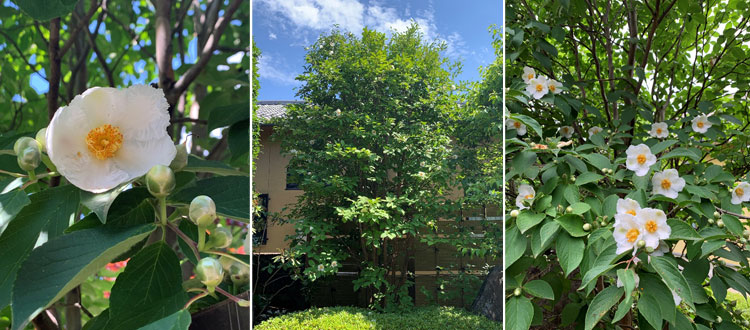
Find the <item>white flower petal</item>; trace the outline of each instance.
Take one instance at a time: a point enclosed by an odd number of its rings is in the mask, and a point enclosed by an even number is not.
[[[150,168],[157,164],[168,166],[174,158],[176,153],[176,147],[165,132],[161,138],[146,142],[142,142],[133,140],[126,140],[122,147],[112,159],[119,168],[126,172],[133,178],[144,175]]]

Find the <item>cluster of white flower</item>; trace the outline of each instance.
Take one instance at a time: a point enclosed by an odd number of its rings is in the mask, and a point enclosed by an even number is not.
[[[522,136],[526,134],[527,130],[525,125],[519,121],[512,119],[508,118],[505,123],[506,127],[506,129],[515,129],[518,136]]]
[[[544,76],[536,76],[535,70],[529,67],[524,67],[522,79],[527,84],[526,88],[526,92],[535,99],[539,99],[548,93],[559,94],[562,90],[562,84],[554,79],[550,79]]]
[[[662,210],[650,208],[641,208],[637,201],[627,198],[625,199],[619,199],[617,203],[613,236],[617,245],[616,253],[620,254],[629,250],[634,249],[634,256],[638,248],[646,248],[651,250],[652,255],[663,255],[664,249],[659,247],[664,243],[660,241],[669,238],[671,232],[671,228],[667,223],[667,219],[666,215]]]

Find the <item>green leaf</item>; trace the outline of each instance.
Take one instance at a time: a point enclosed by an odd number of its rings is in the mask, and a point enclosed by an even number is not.
[[[35,19],[41,21],[45,21],[66,15],[72,12],[78,0],[12,0],[23,12]]]
[[[728,230],[736,235],[741,236],[743,235],[744,227],[737,217],[727,214],[723,214],[722,216],[722,220]]]
[[[593,281],[606,272],[610,270],[616,266],[608,263],[603,265],[596,265],[587,271],[582,278],[581,283],[579,290],[583,290]]]
[[[540,124],[534,119],[530,117],[524,115],[518,114],[512,114],[511,117],[512,118],[521,122],[532,129],[540,138],[543,137],[542,129]]]
[[[649,295],[643,295],[638,301],[638,305],[637,307],[639,312],[648,322],[652,326],[656,329],[662,329],[662,319],[658,303],[654,297]]]
[[[190,313],[186,310],[181,310],[177,312],[168,316],[157,321],[142,327],[138,330],[188,330],[192,320]]]
[[[581,215],[589,211],[591,208],[589,204],[581,202],[579,202],[572,205],[571,204],[572,211],[573,209],[572,214]]]
[[[519,214],[517,218],[517,226],[521,233],[525,233],[529,229],[533,227],[542,221],[547,216],[543,213],[537,214],[530,212],[524,211]]]
[[[556,248],[560,264],[564,272],[566,277],[579,266],[583,257],[585,246],[584,241],[579,238],[574,238],[565,233],[560,233],[556,242]],[[508,247],[506,244],[506,250]]]
[[[666,221],[671,228],[669,240],[699,240],[703,239],[694,228],[688,224],[684,221],[675,219],[670,219]]]
[[[596,168],[600,170],[604,168],[611,168],[612,166],[609,159],[605,156],[601,154],[595,153],[591,153],[589,154],[585,154],[581,156],[585,159],[592,165]]]
[[[618,269],[617,272],[618,279],[622,282],[625,290],[625,293],[629,295],[634,289],[636,285],[635,280],[635,271],[632,269]]]
[[[129,184],[128,182],[106,192],[96,194],[94,193],[82,190],[80,192],[80,202],[95,213],[102,224],[106,223],[109,209],[119,194],[125,190]]]
[[[45,190],[29,196],[30,204],[23,208],[9,224],[0,237],[0,289],[0,307],[10,304],[12,285],[16,278],[16,272],[36,244],[43,230],[47,239],[59,236],[68,225],[78,206],[78,189],[71,185],[66,185]]]
[[[589,330],[593,329],[602,317],[607,314],[612,307],[619,301],[623,294],[623,289],[613,286],[609,286],[603,290],[592,300],[586,313],[585,324],[584,329]]]
[[[249,102],[242,102],[214,108],[210,111],[208,121],[208,131],[221,127],[229,126],[240,121],[249,121],[250,115],[250,106]]]
[[[155,228],[151,223],[126,229],[104,227],[82,230],[51,240],[34,250],[22,265],[18,272],[18,276],[14,284],[12,300],[13,310],[13,330],[23,329],[30,320],[45,308],[64,296],[70,290],[81,283],[119,255],[125,252],[152,232]]]
[[[576,237],[582,237],[587,235],[588,233],[583,230],[583,221],[580,215],[572,214],[567,214],[555,219],[571,236]]]
[[[588,170],[585,163],[579,159],[571,155],[565,155],[563,158],[564,161],[572,167],[574,168],[581,173],[585,173],[589,171]]]
[[[11,220],[27,205],[31,202],[26,192],[19,190],[11,191],[0,195],[0,207],[2,208],[2,212],[0,212],[0,235],[5,229]]]
[[[660,157],[660,160],[664,160],[674,158],[689,158],[696,162],[700,161],[700,157],[694,152],[687,148],[680,147],[675,149],[664,155]]]
[[[521,257],[526,250],[527,246],[527,241],[526,237],[521,234],[517,227],[514,226],[507,230],[506,231],[506,239],[507,243],[505,247],[505,259],[506,269],[510,266]]]
[[[191,185],[181,190],[168,198],[171,201],[182,204],[189,205],[193,198],[199,195],[206,195],[212,198],[215,202],[218,214],[227,217],[237,220],[244,220],[249,221],[250,197],[249,192],[250,182],[248,176],[223,176],[221,177],[214,177],[198,181]]]
[[[525,297],[511,297],[506,303],[506,315],[505,326],[507,330],[526,330],[530,328],[532,319],[534,314],[534,309],[530,300]]]
[[[206,160],[193,155],[188,156],[188,163],[183,170],[190,172],[196,172],[211,173],[222,176],[247,176],[250,175],[246,172],[239,171],[236,169],[222,162],[214,161],[210,160]]]
[[[662,318],[673,324],[675,323],[676,307],[672,294],[669,289],[659,277],[653,274],[645,273],[640,274],[640,282],[638,291],[641,293],[641,296],[652,296],[658,303]]]
[[[678,294],[682,298],[685,303],[694,308],[693,300],[689,285],[686,280],[677,267],[669,257],[665,256],[653,257],[652,255],[650,264],[662,278],[668,288]]]
[[[249,148],[250,144],[249,129],[249,121],[240,121],[230,126],[230,127],[227,133],[227,144],[231,152],[233,161],[240,159],[244,156],[249,163]]]
[[[679,142],[680,141],[674,140],[665,140],[657,143],[653,146],[649,148],[653,154],[657,154],[665,150],[675,144]]]
[[[114,329],[133,329],[168,316],[180,310],[187,301],[187,296],[182,287],[182,277],[179,259],[172,249],[162,241],[148,246],[132,257],[123,273],[119,275],[111,291],[110,304],[110,318],[107,328]]]
[[[717,302],[717,303],[721,303],[726,299],[727,293],[728,288],[726,284],[719,276],[712,276],[709,282],[712,291]]]
[[[545,299],[552,300],[554,299],[554,293],[551,286],[545,281],[541,280],[533,280],[523,285],[523,289],[528,293],[534,296]]]
[[[605,177],[601,175],[593,172],[587,172],[580,175],[576,178],[575,185],[580,186],[589,183],[596,182],[601,180]]]

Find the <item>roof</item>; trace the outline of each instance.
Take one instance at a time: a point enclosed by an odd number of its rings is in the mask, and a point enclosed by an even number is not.
[[[257,115],[260,121],[266,123],[272,121],[273,119],[280,118],[284,117],[286,110],[286,106],[290,104],[296,104],[303,103],[303,101],[257,101]]]

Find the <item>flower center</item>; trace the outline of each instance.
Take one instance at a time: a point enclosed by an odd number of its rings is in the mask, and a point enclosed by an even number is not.
[[[700,121],[696,124],[698,128],[702,128],[704,127],[704,123],[701,121]]]
[[[639,230],[635,228],[631,228],[626,234],[626,237],[628,241],[628,242],[632,243],[635,242],[640,234]]]
[[[534,74],[531,73],[527,75],[528,80],[529,79],[533,79],[534,78]]]
[[[658,227],[658,226],[654,220],[649,220],[645,222],[645,227],[648,232],[652,234],[657,231]]]
[[[640,154],[637,156],[637,160],[638,164],[642,165],[646,163],[647,158],[645,154]]]
[[[556,89],[555,85],[549,85],[549,87],[548,87],[550,91],[554,92]]]
[[[534,195],[530,194],[526,195],[523,197],[526,199],[533,199]]]
[[[735,194],[740,197],[744,195],[744,191],[743,189],[738,187],[738,188],[735,189]]]
[[[636,211],[632,209],[627,211],[626,212],[626,213],[632,215],[632,216],[636,216]]]
[[[537,92],[541,92],[543,89],[543,85],[539,84],[536,85],[536,90]]]
[[[661,128],[658,128],[657,127],[656,132],[659,136],[662,132],[662,129]]]
[[[661,182],[661,187],[666,190],[670,188],[671,187],[671,183],[669,179],[663,179]]]
[[[520,128],[521,124],[520,122],[516,121],[513,123],[513,126],[516,128]]]
[[[113,126],[106,124],[91,130],[86,137],[86,144],[90,152],[99,160],[104,160],[114,156],[115,153],[121,148],[123,140],[123,136],[118,127]]]

